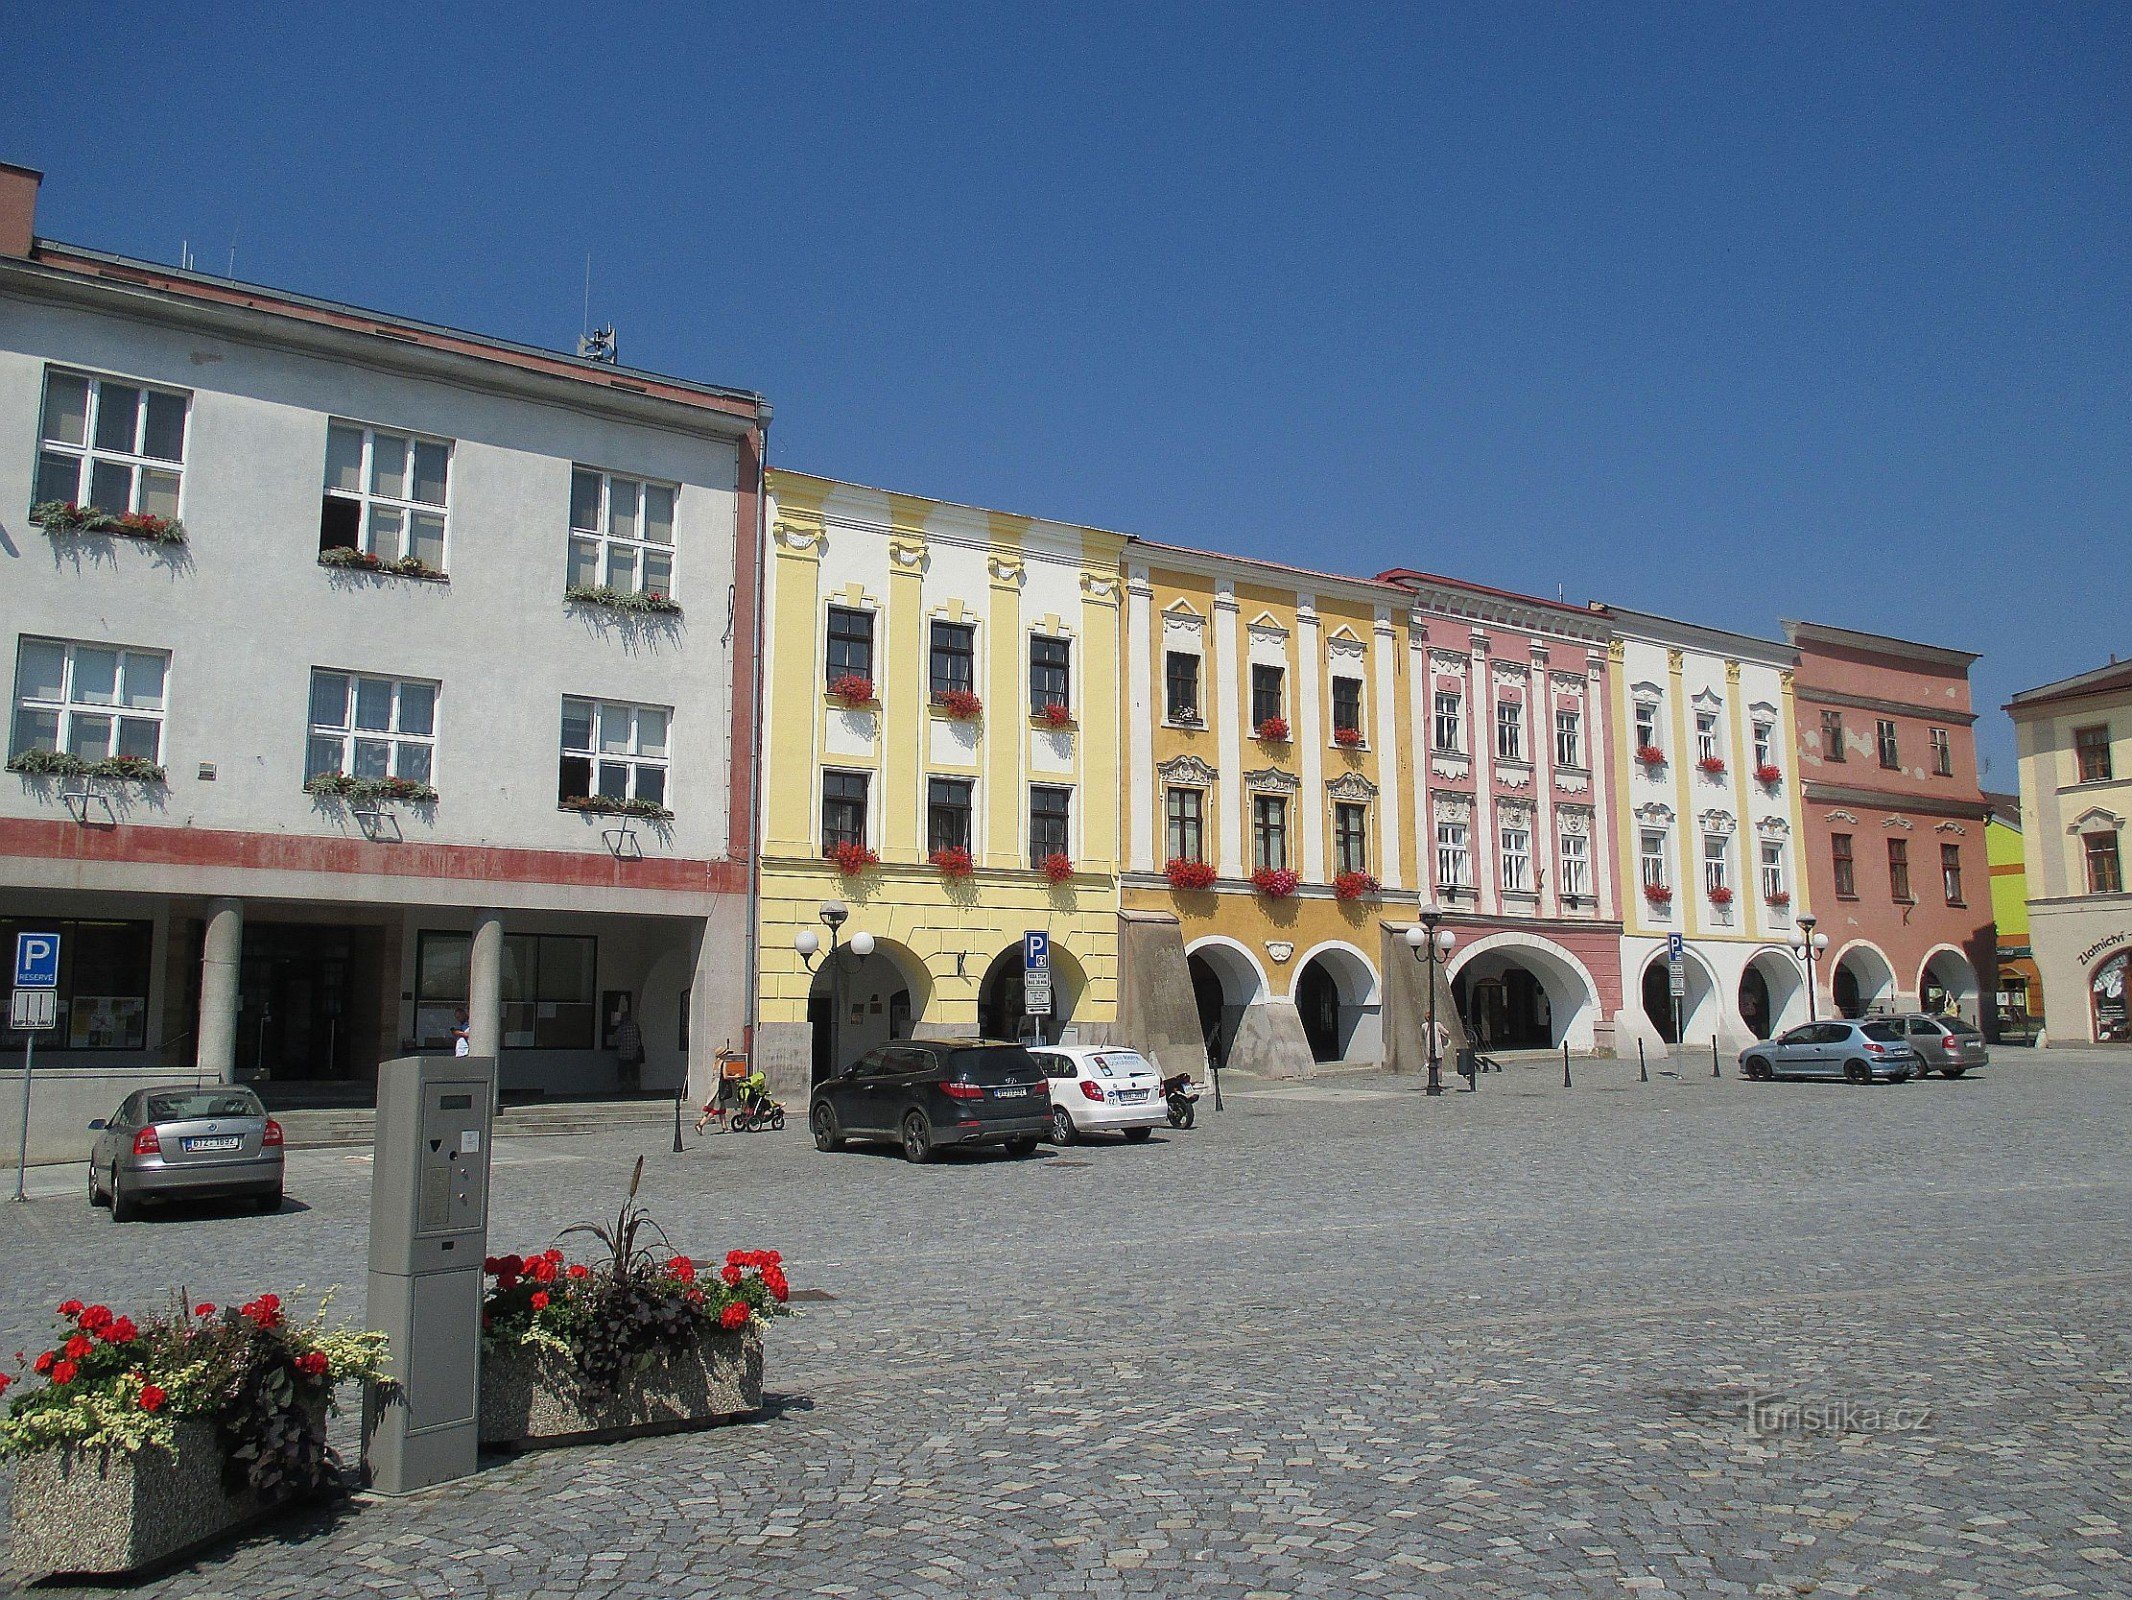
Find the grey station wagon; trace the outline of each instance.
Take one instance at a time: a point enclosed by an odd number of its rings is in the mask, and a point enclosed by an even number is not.
[[[1918,1013],[1888,1018],[1890,1025],[1900,1027],[1920,1059],[1919,1076],[1936,1071],[1948,1078],[1960,1077],[1969,1070],[1989,1064],[1988,1050],[1984,1037],[1974,1025],[1958,1017],[1944,1017]]]
[[[98,1134],[89,1159],[89,1192],[92,1205],[110,1204],[116,1222],[132,1221],[144,1199],[200,1199],[239,1196],[254,1198],[263,1211],[277,1211],[283,1199],[284,1133],[249,1088],[174,1086],[142,1090],[128,1096],[111,1118],[89,1124]]]
[[[1754,1080],[1792,1077],[1839,1078],[1857,1085],[1880,1080],[1902,1082],[1920,1069],[1920,1061],[1899,1026],[1889,1020],[1856,1021],[1839,1019],[1806,1024],[1742,1050],[1739,1060],[1743,1075]]]

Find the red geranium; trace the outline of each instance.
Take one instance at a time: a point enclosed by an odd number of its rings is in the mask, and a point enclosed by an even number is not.
[[[1635,752],[1635,759],[1643,765],[1652,766],[1663,764],[1665,757],[1662,749],[1654,745],[1640,745]]]
[[[743,1302],[735,1301],[725,1306],[719,1315],[722,1328],[731,1331],[744,1327],[749,1320],[749,1309]]]
[[[57,1356],[55,1352],[48,1350],[39,1355],[33,1364],[33,1371],[39,1375],[49,1375],[53,1369]]]
[[[1280,899],[1295,895],[1300,885],[1300,875],[1292,869],[1260,868],[1253,872],[1251,881],[1256,890],[1269,898]]]
[[[240,1314],[252,1322],[262,1330],[269,1330],[281,1325],[283,1320],[279,1296],[268,1292],[240,1307]]]
[[[1072,724],[1073,719],[1071,709],[1063,702],[1049,702],[1041,710],[1039,714],[1042,721],[1052,728],[1065,728]]]
[[[550,1297],[546,1291],[540,1290],[533,1293],[530,1298],[530,1304],[533,1310],[538,1311],[546,1308],[550,1302]]]
[[[729,1287],[737,1286],[741,1281],[744,1275],[743,1269],[739,1264],[729,1261],[727,1265],[722,1268],[719,1275],[722,1281]]]
[[[1766,786],[1774,786],[1781,780],[1782,774],[1781,769],[1773,763],[1763,763],[1756,768],[1755,775],[1757,781]]]
[[[951,847],[933,851],[929,859],[943,878],[958,879],[970,877],[975,869],[970,850],[957,847]]]
[[[90,1355],[94,1349],[94,1344],[90,1339],[80,1334],[70,1336],[62,1348],[63,1354],[72,1361],[78,1361]]]
[[[298,1357],[295,1364],[300,1371],[310,1376],[322,1376],[327,1372],[329,1364],[328,1356],[321,1350],[311,1350]]]
[[[0,1373],[0,1394],[4,1394],[7,1388],[11,1386],[15,1380],[10,1374]]]
[[[582,1279],[590,1276],[590,1269],[582,1264],[572,1263],[567,1270],[568,1276],[572,1279]]]
[[[1271,744],[1286,743],[1290,736],[1290,725],[1284,717],[1273,716],[1261,720],[1255,730],[1255,736],[1262,742]]]
[[[103,1331],[101,1335],[108,1344],[121,1345],[133,1342],[138,1336],[138,1328],[131,1318],[124,1316],[115,1317]]]
[[[60,1304],[56,1309],[59,1315],[71,1318],[79,1315],[84,1309],[84,1303],[76,1299],[70,1299]]]
[[[80,1313],[79,1322],[84,1331],[93,1334],[100,1332],[111,1324],[113,1316],[109,1308],[100,1304],[89,1306]]]
[[[1356,901],[1376,893],[1380,887],[1379,881],[1370,873],[1358,871],[1344,871],[1335,876],[1334,887],[1336,898],[1346,902]]]
[[[1213,864],[1206,861],[1172,857],[1166,864],[1165,871],[1172,888],[1185,891],[1201,891],[1211,888],[1217,880],[1217,871]]]
[[[167,1393],[163,1388],[151,1383],[143,1386],[139,1396],[139,1404],[143,1410],[152,1413],[160,1409],[167,1398]]]
[[[202,1318],[212,1317],[217,1308],[211,1303],[202,1302],[194,1307],[194,1316]]]
[[[1360,728],[1340,727],[1335,730],[1334,737],[1335,743],[1345,749],[1353,749],[1361,747],[1364,742],[1364,736]]]
[[[1701,758],[1697,763],[1698,769],[1707,775],[1720,776],[1726,771],[1726,764],[1722,758],[1714,755]]]
[[[868,705],[874,701],[874,685],[870,678],[857,674],[843,674],[830,683],[828,691],[831,697],[852,708]]]
[[[694,1283],[696,1276],[696,1269],[693,1261],[685,1256],[677,1255],[667,1262],[667,1270],[677,1280],[685,1284]]]
[[[72,1360],[59,1360],[51,1367],[49,1376],[52,1383],[56,1385],[64,1385],[70,1383],[76,1375],[78,1370],[76,1362]]]
[[[950,718],[958,720],[972,720],[982,715],[983,707],[981,698],[970,690],[952,689],[935,694],[932,698],[933,704],[945,712]]]
[[[878,863],[879,858],[876,852],[861,843],[846,841],[836,845],[828,852],[829,856],[836,864],[841,875],[848,877],[856,876]]]
[[[1070,857],[1059,851],[1046,856],[1042,864],[1042,869],[1048,881],[1055,885],[1068,883],[1075,876],[1075,867]]]

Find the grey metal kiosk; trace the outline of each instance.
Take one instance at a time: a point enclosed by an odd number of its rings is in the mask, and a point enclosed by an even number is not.
[[[380,1066],[374,1151],[368,1315],[369,1325],[388,1334],[388,1390],[365,1398],[364,1457],[369,1483],[383,1494],[405,1493],[472,1473],[478,1456],[480,1330],[496,1073],[494,1058],[427,1056],[396,1059]]]

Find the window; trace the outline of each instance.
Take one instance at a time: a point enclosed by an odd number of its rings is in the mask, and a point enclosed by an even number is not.
[[[32,750],[68,753],[87,762],[133,756],[160,766],[168,659],[167,653],[25,636],[19,642],[10,760]]]
[[[1706,710],[1697,710],[1695,715],[1696,752],[1698,761],[1709,761],[1721,759],[1717,712]]]
[[[1898,902],[1908,902],[1913,899],[1909,876],[1906,839],[1892,838],[1887,841],[1887,850],[1891,897]]]
[[[972,842],[972,803],[973,785],[972,780],[934,777],[928,781],[928,850],[933,853],[948,850],[970,850]]]
[[[1776,902],[1788,897],[1788,891],[1784,844],[1780,841],[1763,840],[1759,846],[1760,885],[1764,902]]]
[[[1847,756],[1843,718],[1841,711],[1826,709],[1820,711],[1821,742],[1824,759],[1831,762],[1846,762]]]
[[[1336,731],[1349,730],[1360,731],[1362,727],[1361,705],[1363,688],[1363,680],[1357,678],[1335,675],[1331,680],[1333,723]]]
[[[1276,665],[1254,664],[1251,669],[1251,722],[1254,729],[1270,719],[1282,717],[1284,668]]]
[[[1287,833],[1287,801],[1283,796],[1262,794],[1253,796],[1253,864],[1255,869],[1285,869],[1288,864]]]
[[[412,558],[432,570],[443,571],[445,558],[447,482],[451,447],[447,441],[422,438],[335,421],[329,427],[319,549],[356,548],[386,564]]]
[[[2074,731],[2078,782],[2092,782],[2110,780],[2113,774],[2108,725],[2081,727]]]
[[[1582,718],[1580,710],[1559,708],[1555,711],[1555,760],[1558,767],[1580,769],[1584,766],[1582,746]]]
[[[597,941],[587,935],[505,934],[501,955],[501,1045],[507,1049],[593,1049],[596,1043]],[[467,933],[421,930],[417,942],[416,1035],[423,1047],[448,1048],[459,1011],[469,1003],[471,937]]]
[[[40,448],[34,502],[72,503],[116,514],[144,513],[168,519],[177,518],[189,400],[188,394],[54,370],[46,374]]]
[[[1070,640],[1037,635],[1030,638],[1030,701],[1032,713],[1041,714],[1051,706],[1070,707]]]
[[[864,847],[867,841],[869,775],[865,773],[825,769],[822,775],[821,825],[823,848],[826,855],[845,845]]]
[[[1757,718],[1752,724],[1754,761],[1758,770],[1775,764],[1774,725],[1769,720]]]
[[[605,586],[624,593],[672,596],[676,488],[578,466],[573,471],[571,491],[569,584],[572,588]]]
[[[1856,898],[1853,835],[1837,833],[1830,836],[1832,862],[1835,893],[1842,898]]]
[[[1168,651],[1165,660],[1165,676],[1168,720],[1177,723],[1197,724],[1201,722],[1200,701],[1200,656],[1193,652]]]
[[[1173,787],[1167,790],[1166,802],[1167,820],[1167,858],[1196,862],[1204,861],[1204,792],[1198,789]]]
[[[568,697],[563,702],[559,796],[563,800],[597,797],[608,800],[636,800],[663,807],[668,804],[668,739],[671,710]]]
[[[1438,690],[1434,696],[1433,748],[1438,751],[1448,753],[1461,753],[1464,748],[1462,696],[1455,692]]]
[[[1929,729],[1933,772],[1939,776],[1953,776],[1953,761],[1950,736],[1946,729],[1936,727]]]
[[[1641,885],[1646,888],[1665,888],[1670,886],[1668,864],[1668,840],[1666,830],[1646,828],[1640,831],[1639,848],[1639,870]]]
[[[1951,843],[1944,843],[1940,848],[1944,899],[1949,906],[1958,906],[1964,903],[1961,855],[1959,846]]]
[[[1437,884],[1441,890],[1465,890],[1472,886],[1470,862],[1468,825],[1462,821],[1440,819],[1436,826],[1437,854]]]
[[[1496,709],[1496,752],[1499,759],[1512,762],[1524,762],[1523,727],[1523,705],[1519,702],[1506,700],[1498,702]]]
[[[1366,825],[1368,808],[1361,803],[1339,802],[1334,805],[1334,835],[1336,870],[1340,872],[1366,873],[1369,869]]]
[[[1876,723],[1876,741],[1879,765],[1884,769],[1898,770],[1900,766],[1897,724],[1891,719],[1879,719]]]
[[[846,677],[859,677],[871,682],[873,678],[874,634],[874,614],[869,611],[832,605],[827,612],[825,655],[825,685]]]
[[[1030,790],[1030,813],[1031,867],[1041,869],[1049,857],[1055,854],[1070,856],[1070,814],[1071,790],[1063,787],[1032,786]]]
[[[1703,837],[1703,873],[1705,892],[1729,891],[1729,840],[1726,835],[1706,832]]]
[[[934,620],[930,629],[930,693],[936,698],[952,692],[974,692],[974,625]]]
[[[146,1025],[153,955],[153,927],[149,921],[100,921],[47,918],[0,920],[0,947],[12,957],[19,933],[57,933],[61,941],[57,992],[57,1028],[34,1034],[36,1053],[40,1061],[48,1050],[140,1050],[146,1048]],[[27,1038],[0,1025],[0,1048],[19,1051]]]
[[[2119,838],[2115,831],[2090,833],[2082,836],[2087,874],[2088,892],[2095,894],[2123,892]]]
[[[1659,748],[1657,728],[1658,704],[1648,699],[1636,701],[1634,708],[1634,722],[1636,746],[1639,750]]]
[[[1531,854],[1531,834],[1529,824],[1521,819],[1503,822],[1500,831],[1502,886],[1507,893],[1531,893],[1533,889]]]
[[[1585,835],[1564,833],[1559,839],[1560,871],[1560,892],[1566,903],[1589,899],[1592,895],[1588,839]]]
[[[337,773],[360,779],[398,778],[424,784],[432,783],[438,684],[429,681],[396,679],[314,668],[311,674],[305,780]]]

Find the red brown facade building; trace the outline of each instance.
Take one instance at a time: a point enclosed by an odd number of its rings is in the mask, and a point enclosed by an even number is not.
[[[1959,1015],[1990,1029],[1997,959],[1985,834],[1987,807],[1978,785],[1969,674],[1973,653],[1813,623],[1786,622],[1787,638],[1798,652],[1795,697],[1805,833],[1800,845],[1819,929],[1829,940],[1817,973],[1820,1005],[1847,1016],[1917,1009]]]

